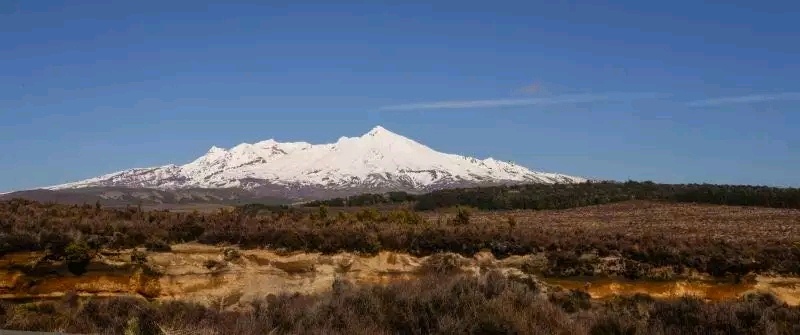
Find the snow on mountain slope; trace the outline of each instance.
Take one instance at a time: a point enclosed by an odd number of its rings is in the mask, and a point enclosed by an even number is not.
[[[251,144],[243,143],[229,149],[213,147],[204,155],[183,166],[169,165],[159,167],[131,169],[72,183],[48,187],[52,190],[89,187],[141,187],[167,189],[194,188],[236,188],[255,189],[262,186],[315,187],[334,189],[356,188],[363,189],[427,190],[452,186],[510,183],[566,183],[585,182],[583,178],[533,171],[518,165],[489,158],[483,160],[457,155],[441,153],[414,141],[378,126],[360,137],[342,137],[337,142],[328,144],[313,144],[302,142],[281,143],[271,139]]]

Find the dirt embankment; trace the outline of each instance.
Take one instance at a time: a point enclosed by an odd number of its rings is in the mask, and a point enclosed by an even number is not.
[[[84,274],[77,276],[68,272],[62,264],[41,261],[42,253],[15,253],[0,258],[0,299],[20,300],[59,297],[69,292],[87,296],[141,296],[152,299],[181,299],[222,307],[232,308],[243,302],[271,294],[296,293],[310,294],[330,290],[336,278],[358,283],[386,283],[396,280],[412,279],[428,271],[457,271],[477,274],[486,269],[498,269],[507,275],[536,281],[545,286],[587,290],[593,298],[603,298],[618,294],[646,293],[658,298],[667,298],[685,295],[694,295],[714,300],[735,298],[751,291],[769,291],[792,306],[800,304],[800,278],[785,278],[756,276],[739,283],[716,282],[703,277],[658,282],[648,281],[554,279],[535,277],[536,269],[546,266],[546,260],[537,255],[515,256],[499,260],[486,251],[468,259],[451,253],[417,258],[403,253],[383,252],[368,256],[346,253],[327,255],[315,253],[282,253],[271,250],[244,250],[196,244],[173,245],[171,252],[146,252],[147,260],[142,265],[131,261],[131,250],[116,252],[105,252],[96,256]]]

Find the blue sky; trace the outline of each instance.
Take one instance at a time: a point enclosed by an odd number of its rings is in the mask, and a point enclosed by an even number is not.
[[[385,2],[381,4],[346,4],[263,1],[66,1],[4,1],[0,8],[0,191],[30,188],[86,178],[127,168],[189,162],[213,145],[226,146],[266,139],[330,142],[341,136],[358,136],[378,124],[441,151],[516,161],[531,168],[598,178],[800,186],[800,80],[800,3],[796,1],[729,1],[725,4],[693,1],[640,1],[539,3],[531,1],[499,1]]]

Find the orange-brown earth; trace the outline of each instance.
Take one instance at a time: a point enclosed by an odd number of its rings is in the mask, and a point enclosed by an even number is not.
[[[439,256],[418,257],[403,253],[384,251],[374,255],[362,255],[346,252],[329,255],[302,252],[286,253],[262,249],[238,250],[239,257],[226,256],[226,247],[196,244],[173,245],[171,252],[147,252],[147,267],[131,263],[131,250],[116,252],[107,251],[96,256],[85,274],[76,276],[68,272],[63,264],[39,261],[44,252],[15,252],[0,257],[0,299],[31,299],[61,296],[72,291],[85,295],[111,296],[131,295],[157,299],[183,299],[228,306],[257,297],[284,292],[314,293],[330,289],[335,278],[340,278],[359,283],[385,283],[393,280],[412,279],[424,272],[426,262]],[[556,236],[566,231],[576,236],[594,236],[610,232],[627,235],[634,240],[647,236],[664,236],[677,241],[694,240],[752,241],[757,246],[762,240],[782,241],[781,246],[791,246],[800,239],[800,214],[798,210],[631,201],[621,203],[564,210],[477,212],[472,215],[469,225],[508,225],[508,218],[513,217],[517,223],[516,232],[535,230]],[[666,281],[634,281],[604,278],[586,279],[542,278],[536,270],[548,266],[545,254],[532,254],[496,260],[490,253],[482,252],[470,257],[450,255],[462,271],[476,274],[486,268],[497,268],[513,276],[538,276],[538,281],[554,286],[585,289],[595,298],[603,298],[618,294],[645,293],[662,298],[691,294],[715,300],[734,298],[750,291],[769,291],[793,306],[800,304],[800,278],[764,274],[747,276],[739,283],[716,281],[691,271],[686,274],[662,276]],[[599,267],[614,266],[619,257],[586,254],[600,259]],[[433,221],[453,214],[444,211],[423,213],[427,219]]]
[[[147,252],[148,262],[146,267],[131,264],[129,250],[115,253],[109,252],[97,256],[84,275],[76,276],[63,269],[63,265],[41,263],[33,268],[42,253],[13,253],[0,258],[0,299],[33,299],[64,296],[68,291],[87,296],[110,296],[131,295],[157,299],[179,299],[232,308],[243,302],[267,295],[285,292],[314,293],[330,290],[336,277],[358,283],[384,283],[394,280],[412,279],[424,273],[435,258],[454,264],[463,272],[477,274],[484,269],[497,268],[509,276],[526,277],[538,281],[548,287],[586,289],[593,298],[603,298],[619,294],[647,293],[657,298],[669,298],[684,295],[694,295],[712,300],[732,299],[752,291],[770,292],[791,305],[800,305],[800,278],[757,276],[748,277],[741,283],[719,282],[700,275],[669,281],[630,281],[611,279],[567,279],[539,278],[526,272],[544,261],[541,255],[514,256],[499,260],[486,251],[467,258],[453,254],[416,257],[406,254],[385,251],[369,256],[346,253],[327,255],[315,253],[281,253],[271,250],[243,250],[196,244],[174,245],[171,252]]]

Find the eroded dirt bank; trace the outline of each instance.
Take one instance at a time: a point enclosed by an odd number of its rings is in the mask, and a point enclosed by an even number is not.
[[[245,250],[196,244],[173,245],[171,252],[146,252],[147,261],[140,265],[131,260],[131,250],[119,252],[106,252],[96,256],[84,274],[77,276],[68,272],[62,264],[41,261],[42,253],[15,253],[0,258],[0,299],[28,299],[58,297],[72,291],[82,295],[112,296],[131,295],[155,299],[182,299],[223,307],[234,307],[240,303],[270,294],[291,293],[318,293],[331,289],[334,279],[339,278],[356,283],[387,283],[394,280],[412,279],[428,271],[440,271],[445,267],[476,275],[485,269],[498,269],[508,275],[537,281],[551,287],[586,289],[593,298],[603,298],[618,294],[645,293],[657,298],[667,298],[685,295],[693,295],[713,300],[731,299],[753,291],[770,292],[791,305],[800,305],[800,278],[755,276],[740,283],[719,282],[700,277],[689,279],[666,281],[630,281],[607,279],[590,280],[542,278],[532,274],[545,260],[535,256],[514,256],[500,260],[496,259],[489,253],[480,253],[468,258],[452,254],[418,257],[400,253],[384,252],[371,256],[342,253],[331,255],[311,253],[281,253],[269,250]]]

